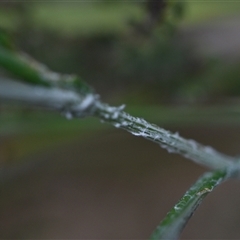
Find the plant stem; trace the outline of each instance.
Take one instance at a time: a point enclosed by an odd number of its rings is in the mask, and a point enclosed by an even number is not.
[[[26,54],[21,52],[17,52],[4,48],[0,46],[0,65],[7,70],[20,79],[18,80],[25,82],[36,85],[50,87],[56,87],[64,89],[68,89],[76,92],[80,92],[82,94],[87,94],[93,91],[82,79],[75,75],[62,74],[49,70],[44,64],[40,63]]]
[[[134,135],[143,137],[156,143],[160,144],[160,146],[168,150],[168,152],[177,153],[200,164],[212,169],[236,169],[236,161],[233,157],[227,156],[218,152],[209,146],[204,146],[192,140],[187,140],[162,128],[148,122],[143,119],[132,116],[123,111],[124,106],[114,107],[102,103],[98,98],[98,96],[92,93],[84,94],[79,93],[66,89],[66,90],[56,87],[49,88],[29,85],[7,79],[0,79],[0,98],[6,100],[11,100],[17,102],[22,102],[36,106],[48,108],[62,112],[67,118],[89,116],[95,116],[106,122],[110,123],[116,127],[126,130]]]
[[[212,169],[218,169],[235,168],[233,167],[236,163],[236,159],[218,152],[212,148],[208,146],[204,146],[198,143],[193,140],[187,140],[183,138],[176,133],[174,134],[164,129],[159,127],[154,124],[149,123],[143,119],[134,117],[123,111],[123,106],[119,107],[111,107],[98,101],[97,108],[95,114],[97,116],[104,121],[110,123],[116,127],[126,130],[134,135],[143,137],[156,143],[160,144],[161,147],[167,149],[169,153],[177,153],[200,164]]]
[[[13,101],[19,103],[23,103],[29,105],[35,106],[39,106],[45,108],[62,112],[67,118],[76,117],[91,116],[95,108],[95,104],[97,96],[93,94],[79,94],[73,91],[61,89],[56,87],[52,88],[38,86],[34,86],[15,81],[8,79],[0,79],[0,99],[7,101]]]
[[[51,108],[62,111],[68,118],[94,115],[105,121],[130,132],[137,136],[141,136],[157,143],[163,148],[167,148],[168,152],[177,153],[198,163],[213,169],[223,169],[228,168],[235,164],[235,159],[220,153],[208,146],[204,146],[192,140],[187,140],[179,136],[163,129],[140,118],[134,117],[122,111],[124,107],[111,107],[99,101],[97,96],[89,86],[77,76],[62,74],[50,71],[46,66],[36,61],[25,54],[9,50],[0,46],[0,64],[7,70],[21,78],[21,80],[30,84],[29,86],[18,83],[10,83],[10,81],[2,81],[0,92],[1,98],[22,101],[32,104]]]

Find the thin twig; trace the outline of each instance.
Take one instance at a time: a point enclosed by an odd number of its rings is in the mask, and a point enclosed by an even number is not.
[[[200,164],[212,169],[219,169],[234,168],[236,164],[236,159],[218,152],[209,146],[204,146],[192,140],[187,140],[179,136],[179,134],[174,134],[166,130],[148,122],[140,118],[134,117],[123,111],[124,106],[114,107],[102,103],[98,98],[98,96],[92,93],[84,94],[79,93],[69,90],[65,90],[56,87],[52,88],[43,87],[28,85],[20,82],[12,81],[8,79],[0,79],[0,97],[1,99],[27,103],[35,106],[39,106],[59,111],[64,114],[67,118],[89,116],[95,116],[106,122],[110,123],[116,127],[126,130],[134,135],[143,137],[156,143],[160,144],[161,147],[166,149],[172,153],[177,153]]]
[[[167,149],[169,153],[177,153],[200,164],[212,169],[221,169],[230,168],[234,169],[237,159],[220,153],[209,146],[204,146],[198,143],[193,140],[187,140],[183,138],[177,133],[174,134],[166,130],[148,122],[145,120],[140,118],[134,117],[123,111],[123,106],[119,107],[111,107],[98,101],[96,115],[104,121],[108,122],[112,124],[116,127],[126,130],[134,135],[143,137],[156,143],[160,144],[161,147]]]
[[[56,87],[50,88],[40,86],[36,86],[8,79],[0,79],[0,99],[6,101],[10,101],[19,103],[23,103],[27,105],[37,106],[53,110],[59,111],[64,114],[67,118],[89,116],[94,112],[95,104],[96,100],[99,96],[92,94],[79,94],[73,91],[61,89]]]

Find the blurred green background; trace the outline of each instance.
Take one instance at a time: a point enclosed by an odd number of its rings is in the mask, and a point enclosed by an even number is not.
[[[240,28],[240,3],[220,2],[171,2],[166,7],[145,2],[108,1],[59,3],[59,2],[14,2],[0,2],[0,27],[9,31],[19,48],[58,72],[78,74],[94,87],[103,100],[113,105],[125,103],[129,112],[180,134],[185,137],[194,139],[206,145],[211,145],[224,153],[235,155],[239,155],[240,99]],[[20,238],[95,238],[99,239],[132,238],[147,238],[155,227],[168,211],[194,181],[206,170],[178,156],[168,154],[158,146],[115,129],[92,118],[68,120],[58,114],[0,102],[0,134],[1,194],[0,237],[5,239]],[[240,238],[240,233],[237,223],[240,217],[237,210],[240,197],[238,193],[239,183],[231,182],[220,187],[215,193],[211,194],[192,220],[183,235],[184,238]],[[1,75],[7,74],[0,68]]]

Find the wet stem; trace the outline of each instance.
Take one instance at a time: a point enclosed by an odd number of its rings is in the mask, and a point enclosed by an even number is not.
[[[187,140],[183,138],[177,133],[172,133],[166,130],[148,122],[142,118],[134,117],[123,111],[124,105],[117,107],[112,107],[107,104],[102,103],[90,87],[77,76],[57,74],[51,71],[47,68],[30,58],[0,47],[0,65],[20,79],[20,81],[11,81],[7,79],[0,79],[0,99],[7,101],[21,102],[25,104],[43,107],[62,112],[66,118],[94,116],[105,122],[112,124],[114,126],[125,130],[136,136],[140,136],[148,140],[155,142],[170,153],[177,153],[197,163],[205,166],[215,171],[206,174],[196,182],[173,209],[169,213],[150,238],[155,239],[177,239],[181,231],[193,213],[206,195],[214,189],[217,185],[231,177],[239,177],[240,173],[240,164],[238,159],[225,155],[215,150],[211,147],[202,145],[193,140]]]
[[[102,121],[110,123],[116,127],[126,130],[136,136],[140,136],[144,138],[152,141],[158,144],[163,148],[164,148],[170,153],[176,153],[181,155],[197,163],[205,166],[211,169],[217,170],[220,169],[231,169],[235,171],[240,168],[237,159],[220,153],[209,146],[204,146],[200,144],[193,140],[187,140],[183,138],[177,133],[172,133],[166,130],[148,122],[145,120],[140,118],[134,117],[123,111],[124,106],[116,107],[110,107],[109,105],[99,102],[96,104],[97,108],[94,114],[102,120]]]
[[[51,107],[52,110],[60,111],[64,114],[66,118],[92,116],[100,118],[102,122],[107,122],[118,128],[124,129],[134,135],[139,136],[152,141],[164,148],[170,153],[177,153],[183,156],[207,167],[219,171],[215,174],[214,172],[196,183],[183,197],[175,207],[173,208],[155,231],[151,237],[153,239],[177,239],[180,233],[193,213],[206,195],[216,186],[224,180],[239,175],[240,164],[236,159],[220,153],[208,146],[204,146],[192,140],[187,140],[181,137],[176,133],[174,134],[154,124],[152,124],[141,118],[134,117],[123,111],[124,105],[117,107],[112,107],[106,104],[102,103],[96,95],[92,93],[85,94],[57,88],[47,88],[28,85],[14,81],[0,79],[0,98],[7,100],[21,101],[26,104],[39,105],[45,107]],[[214,182],[217,173],[219,180]]]
[[[183,229],[197,208],[208,194],[217,186],[224,181],[232,177],[235,177],[239,175],[240,165],[238,160],[232,157],[230,157],[218,152],[211,147],[202,145],[192,140],[187,140],[181,137],[176,133],[174,134],[154,124],[148,123],[146,120],[132,116],[123,111],[124,106],[114,107],[98,102],[96,105],[95,115],[103,121],[111,124],[118,128],[126,130],[136,136],[140,136],[144,138],[152,141],[164,148],[170,153],[177,153],[182,155],[187,158],[214,170],[214,172],[206,173],[191,187],[174,207],[170,211],[153,233],[150,238],[153,240],[162,239],[178,239]]]

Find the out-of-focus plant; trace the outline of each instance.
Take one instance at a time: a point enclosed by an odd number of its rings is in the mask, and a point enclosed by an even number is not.
[[[51,71],[44,65],[39,63],[35,60],[15,50],[10,49],[4,42],[0,45],[0,66],[16,77],[15,81],[4,77],[0,78],[0,100],[8,103],[11,101],[45,108],[61,112],[69,119],[93,116],[116,127],[127,131],[136,136],[139,136],[158,144],[170,153],[177,153],[197,163],[206,166],[213,171],[202,176],[186,193],[169,213],[152,234],[151,239],[175,239],[179,238],[181,232],[196,209],[207,195],[218,185],[224,181],[233,178],[239,178],[240,174],[240,166],[239,159],[222,154],[208,146],[204,146],[192,140],[187,140],[183,138],[176,133],[172,133],[166,130],[148,122],[143,119],[135,117],[123,111],[124,105],[117,107],[112,107],[102,102],[97,94],[79,77],[72,75],[65,75]]]
[[[165,31],[165,34],[172,34],[174,31],[179,21],[183,16],[184,12],[184,3],[182,2],[174,2],[162,0],[158,0],[154,1],[150,0],[146,0],[144,7],[145,7],[145,16],[141,22],[137,24],[135,24],[135,28],[140,34],[148,36],[152,35],[154,31],[158,28],[160,28]]]
[[[136,84],[139,86],[138,99],[143,98],[148,92],[152,92],[153,99],[157,102],[166,101],[172,101],[177,93],[179,87],[188,83],[188,76],[197,69],[191,66],[198,65],[198,61],[194,58],[193,54],[175,41],[174,37],[179,21],[184,13],[185,8],[184,3],[167,1],[146,1],[139,3],[133,3],[143,10],[138,18],[133,17],[133,21],[127,18],[123,25],[124,31],[100,31],[85,35],[80,32],[73,36],[66,36],[42,27],[34,27],[34,24],[25,31],[23,27],[15,29],[17,40],[22,49],[29,53],[36,58],[58,71],[69,72],[74,72],[89,80],[98,90],[106,96],[117,93],[119,89],[122,89],[122,96],[131,100],[129,90],[134,89]],[[104,5],[109,5],[116,10],[121,2],[117,3],[109,1],[97,1],[97,3],[91,3],[94,9],[98,6],[101,6],[99,12],[104,11]],[[91,6],[85,9],[91,13]],[[162,93],[159,99],[158,90]],[[57,55],[59,61],[54,61]],[[36,21],[34,18],[28,22]],[[103,72],[108,72],[107,77]],[[90,27],[86,24],[86,29]]]

